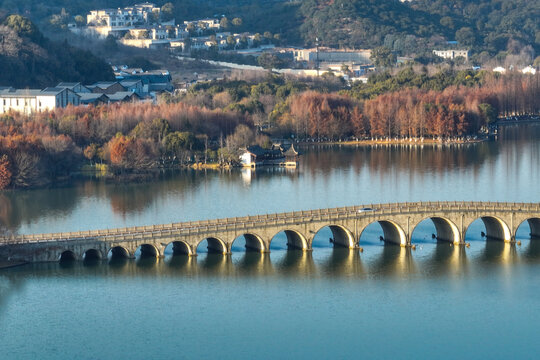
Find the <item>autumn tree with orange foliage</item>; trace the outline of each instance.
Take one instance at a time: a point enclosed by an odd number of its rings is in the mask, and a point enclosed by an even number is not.
[[[11,164],[7,155],[3,154],[0,158],[0,189],[4,189],[8,187],[10,184],[12,179]]]

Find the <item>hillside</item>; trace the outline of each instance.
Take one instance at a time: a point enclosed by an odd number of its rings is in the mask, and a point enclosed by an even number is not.
[[[458,46],[470,48],[475,55],[485,60],[497,56],[501,59],[508,55],[516,55],[528,58],[540,53],[540,0],[413,0],[406,2],[394,0],[176,0],[155,0],[156,5],[162,6],[168,17],[179,21],[224,15],[229,18],[240,17],[244,23],[235,31],[243,31],[278,34],[286,45],[313,46],[317,37],[322,45],[338,48],[371,48],[384,45],[399,55],[423,55],[422,52],[433,48],[446,46],[448,41],[458,41]],[[78,21],[82,24],[89,10],[107,7],[122,7],[137,2],[132,0],[93,0],[87,1],[51,0],[45,3],[39,0],[0,0],[0,10],[24,14],[39,24],[48,34],[69,22],[73,22],[76,15],[81,15]]]
[[[300,12],[304,19],[301,29],[302,36],[307,43],[314,44],[317,36],[323,45],[335,47],[368,48],[382,45],[387,34],[410,34],[422,37],[428,37],[434,34],[444,35],[444,30],[438,21],[438,17],[434,17],[427,13],[413,9],[407,5],[395,0],[304,0],[301,5]]]
[[[440,18],[440,22],[450,33],[454,32],[455,40],[460,40],[466,45],[473,45],[492,52],[509,50],[511,53],[517,45],[525,46],[530,45],[535,49],[536,53],[540,53],[540,0],[515,0],[511,1],[501,0],[462,0],[458,1],[438,0],[413,0],[410,4],[411,8],[426,11]]]
[[[302,36],[307,43],[313,44],[315,37],[319,37],[323,45],[360,48],[384,45],[401,54],[410,54],[427,42],[434,44],[443,44],[447,41],[458,41],[460,46],[469,47],[476,52],[487,51],[491,56],[503,51],[519,53],[526,45],[540,53],[540,31],[538,19],[540,18],[540,0],[519,0],[511,2],[502,0],[415,0],[404,3],[394,0],[303,0],[300,10],[303,20],[301,31]]]
[[[35,25],[26,18],[16,15],[11,15],[0,24],[0,69],[0,86],[11,86],[20,88],[31,87],[43,88],[49,86],[53,86],[62,81],[71,81],[87,83],[91,83],[101,80],[113,80],[114,76],[109,65],[89,52],[75,48],[65,43],[56,43],[45,38]]]

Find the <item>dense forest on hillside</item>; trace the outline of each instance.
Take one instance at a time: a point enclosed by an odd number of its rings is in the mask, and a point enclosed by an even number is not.
[[[455,32],[455,39],[465,46],[475,47],[492,53],[508,50],[511,54],[519,51],[524,45],[531,45],[538,54],[540,50],[540,0],[515,0],[511,1],[501,0],[455,0],[451,1],[433,0],[414,0],[410,3],[412,8],[428,12],[440,18],[440,24],[444,26],[448,32]]]
[[[392,0],[303,0],[300,10],[305,20],[301,28],[302,35],[308,43],[314,43],[314,38],[319,37],[323,44],[335,47],[371,47],[384,45],[400,54],[411,54],[416,52],[429,42],[433,45],[442,45],[445,41],[457,41],[459,46],[469,48],[478,53],[485,51],[492,56],[504,50],[510,53],[518,53],[529,44],[536,52],[540,52],[540,1],[468,0],[451,0],[447,1],[417,0],[403,3]]]
[[[301,31],[305,41],[313,45],[317,36],[323,45],[356,48],[368,48],[382,45],[387,34],[409,34],[424,37],[429,37],[433,34],[445,34],[445,29],[439,24],[438,16],[434,17],[423,11],[414,10],[406,4],[395,0],[337,0],[333,1],[321,0],[303,0],[300,10],[304,20]]]
[[[25,88],[29,87],[42,88],[55,85],[62,81],[73,81],[88,84],[98,81],[114,80],[114,76],[109,65],[89,52],[76,48],[65,43],[56,43],[45,38],[35,25],[27,19],[18,15],[8,17],[0,23],[0,69],[0,86],[10,86],[18,88]]]

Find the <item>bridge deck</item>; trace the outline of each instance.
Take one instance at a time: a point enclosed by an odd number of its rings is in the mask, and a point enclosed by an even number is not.
[[[439,212],[474,211],[520,211],[538,213],[540,209],[540,203],[490,202],[469,202],[451,201],[449,202],[417,202],[374,204],[291,212],[197,221],[184,222],[156,225],[59,233],[16,235],[0,237],[0,244],[18,244],[75,241],[84,241],[92,239],[107,240],[133,240],[151,237],[200,235],[218,231],[224,231],[248,229],[269,225],[274,226],[278,225],[301,224],[314,221],[355,218],[362,216],[392,214],[405,214]],[[375,210],[362,212],[367,207]]]

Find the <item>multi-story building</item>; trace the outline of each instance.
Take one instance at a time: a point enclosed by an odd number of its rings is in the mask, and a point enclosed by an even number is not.
[[[323,62],[338,63],[342,62],[345,63],[368,64],[372,62],[370,59],[371,54],[371,50],[337,50],[322,48],[317,51],[317,49],[302,49],[294,50],[294,57],[295,61],[300,62],[304,61],[307,62],[317,62],[315,61]]]
[[[70,104],[76,106],[80,104],[80,96],[68,88],[64,87],[56,87],[52,88],[47,88],[43,90],[35,89],[17,89],[11,88],[0,90],[0,113],[6,113],[12,111],[28,114],[50,110],[57,108],[65,107]]]
[[[149,22],[154,14],[160,15],[160,8],[151,3],[144,3],[142,4],[137,4],[133,6],[124,8],[93,10],[87,16],[87,24],[95,26],[122,27],[126,27],[145,24]]]
[[[433,54],[440,57],[447,59],[454,59],[458,57],[462,57],[466,60],[468,60],[469,56],[469,50],[433,50]]]
[[[135,27],[149,24],[154,20],[159,20],[160,12],[160,8],[151,3],[142,3],[130,7],[114,9],[110,9],[92,10],[87,16],[87,25],[95,32],[103,36],[106,36],[110,34],[117,35]]]

